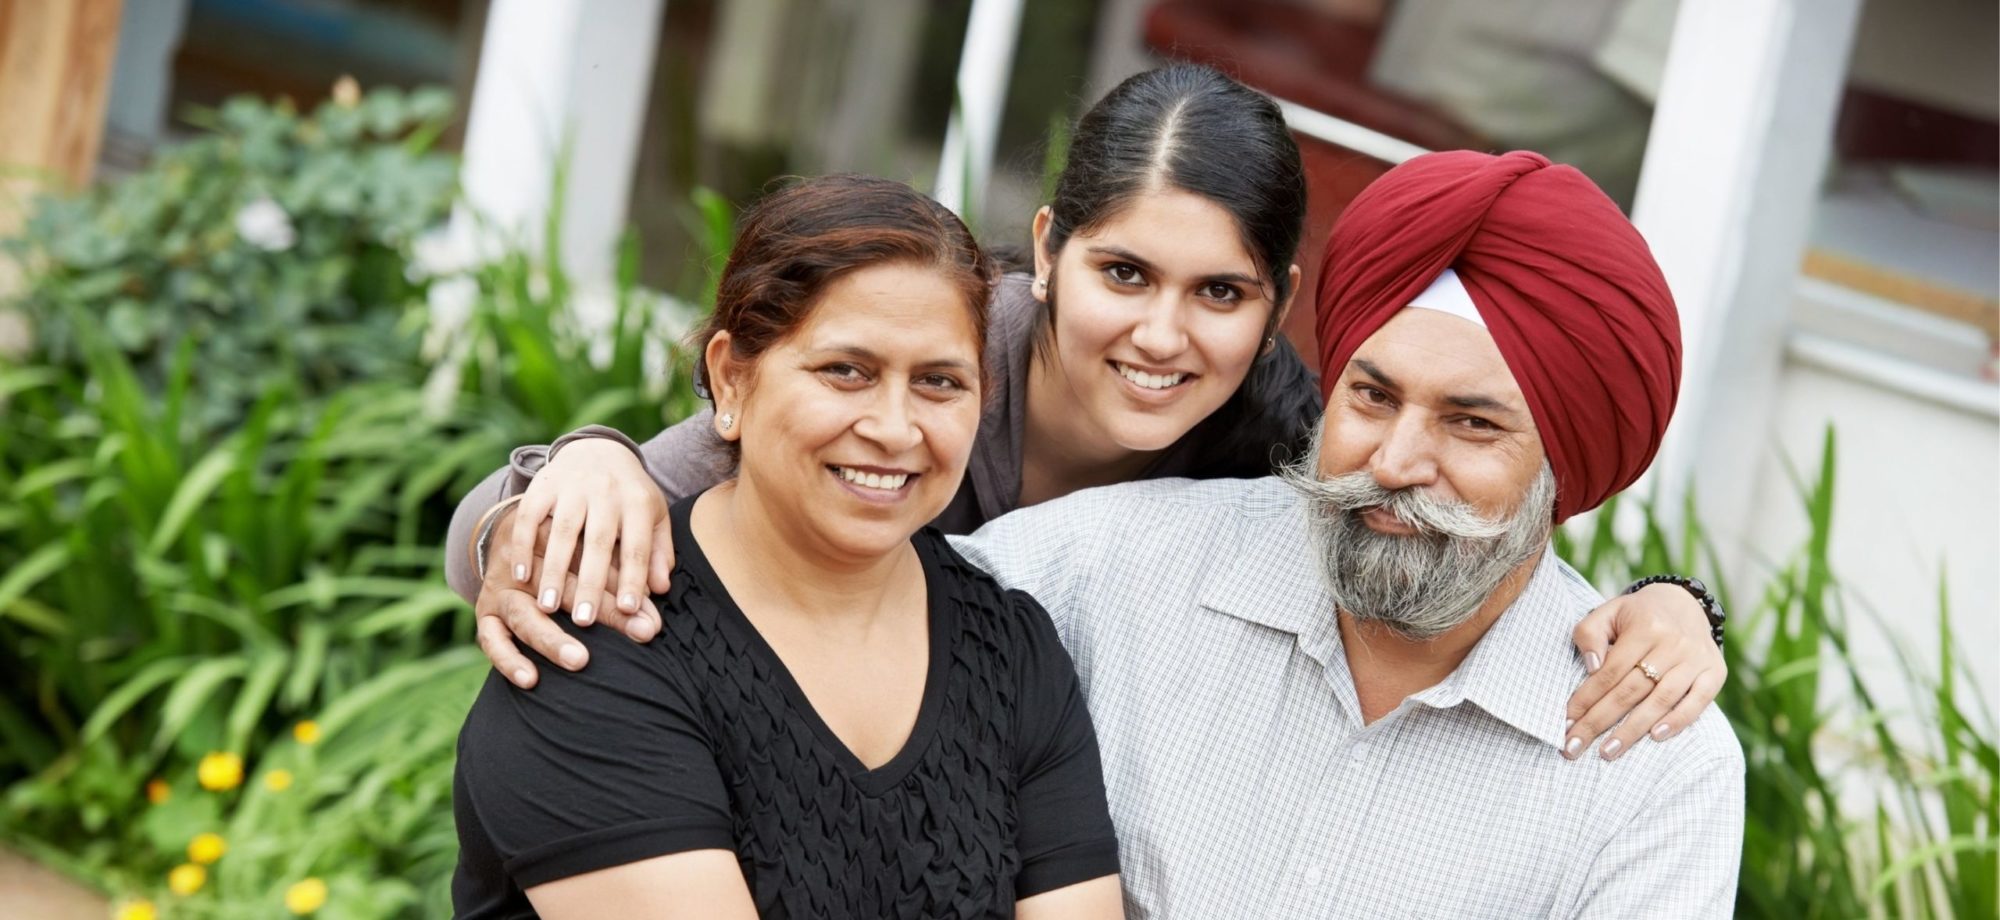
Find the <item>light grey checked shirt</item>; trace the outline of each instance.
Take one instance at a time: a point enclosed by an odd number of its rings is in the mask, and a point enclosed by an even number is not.
[[[1075,661],[1099,735],[1107,790],[1120,842],[1128,915],[1134,918],[1479,917],[1726,917],[1732,910],[1743,826],[1743,760],[1726,719],[1714,710],[1664,745],[1643,741],[1618,762],[1562,758],[1566,699],[1585,675],[1571,642],[1571,629],[1602,597],[1560,560],[1546,555],[1524,592],[1451,676],[1365,728],[1333,611],[1313,556],[1300,498],[1279,479],[1157,480],[1090,490],[1002,517],[953,545],[1008,585],[1030,591],[1049,609]]]

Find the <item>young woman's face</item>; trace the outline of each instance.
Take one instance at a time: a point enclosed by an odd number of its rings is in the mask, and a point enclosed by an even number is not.
[[[1054,303],[1055,376],[1090,435],[1102,438],[1104,447],[1153,452],[1168,447],[1223,404],[1238,389],[1261,350],[1275,309],[1273,290],[1242,243],[1236,222],[1224,208],[1201,196],[1178,189],[1144,192],[1102,225],[1072,236],[1058,253],[1047,252],[1048,210],[1043,208],[1035,222],[1037,277],[1052,283],[1036,287],[1036,297]]]
[[[956,492],[968,460],[980,414],[980,349],[972,317],[958,290],[938,270],[891,263],[857,270],[829,284],[805,322],[747,367],[730,357],[726,332],[712,339],[706,354],[711,368],[722,368],[716,412],[735,416],[727,436],[741,447],[740,482],[755,488],[762,504],[797,532],[836,557],[865,562],[895,549],[945,508]]]

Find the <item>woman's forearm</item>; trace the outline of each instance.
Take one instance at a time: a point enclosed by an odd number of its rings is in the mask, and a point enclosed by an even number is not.
[[[640,461],[669,502],[699,492],[729,477],[734,463],[725,443],[714,431],[711,411],[706,409],[658,433],[638,447]],[[468,547],[479,519],[498,502],[524,491],[547,460],[549,448],[537,445],[515,449],[508,465],[494,472],[464,496],[454,512],[444,549],[447,582],[456,593],[472,602],[478,595],[482,577],[470,561]],[[589,432],[587,428],[558,440],[557,445]]]

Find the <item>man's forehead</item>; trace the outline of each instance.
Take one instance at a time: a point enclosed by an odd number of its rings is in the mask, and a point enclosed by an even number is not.
[[[1349,368],[1365,364],[1376,372],[1369,376],[1390,376],[1399,388],[1411,391],[1436,391],[1437,395],[1480,394],[1525,412],[1525,403],[1519,386],[1488,330],[1468,319],[1432,309],[1405,309],[1398,312],[1355,351]]]

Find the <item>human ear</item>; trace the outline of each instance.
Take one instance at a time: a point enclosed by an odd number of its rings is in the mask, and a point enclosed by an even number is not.
[[[740,436],[740,421],[746,389],[745,375],[748,369],[733,353],[733,339],[727,331],[719,331],[710,338],[704,350],[704,361],[708,370],[709,384],[715,411],[715,425],[718,435],[726,441],[736,441]]]
[[[1299,266],[1295,263],[1289,266],[1288,273],[1289,282],[1288,287],[1289,292],[1285,300],[1277,306],[1270,328],[1275,336],[1277,330],[1281,328],[1293,305],[1299,297],[1302,272]]]
[[[1052,223],[1052,209],[1048,206],[1043,206],[1037,211],[1033,221],[1032,230],[1035,277],[1033,292],[1036,299],[1045,303],[1048,299],[1049,280],[1052,276],[1054,258],[1047,248],[1048,233]]]

